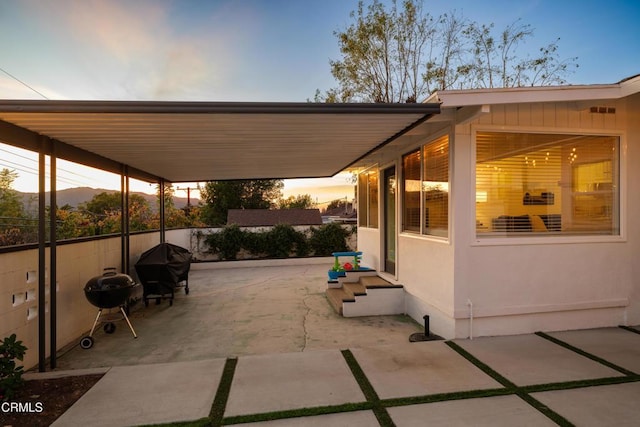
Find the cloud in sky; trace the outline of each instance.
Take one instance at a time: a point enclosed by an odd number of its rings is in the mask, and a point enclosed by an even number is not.
[[[333,32],[345,28],[352,20],[348,14],[357,7],[358,0],[208,0],[58,0],[54,1],[22,0],[0,2],[0,66],[52,99],[118,99],[240,101],[304,101],[313,96],[316,89],[325,90],[336,85],[330,73],[329,59],[339,59],[338,43]],[[425,9],[434,17],[455,10],[472,20],[502,28],[520,18],[535,29],[535,38],[520,46],[523,51],[533,52],[560,37],[561,56],[566,57],[578,56],[581,67],[570,81],[574,83],[611,83],[640,71],[634,49],[640,39],[635,19],[640,11],[640,3],[621,0],[612,0],[607,4],[594,0],[584,0],[579,7],[571,3],[548,0],[478,2],[474,0],[425,1]],[[23,96],[14,96],[17,87],[7,87],[9,78],[0,75],[1,97],[37,98],[29,89],[21,88]]]
[[[59,88],[65,90],[63,98],[94,99],[160,99],[207,100],[216,99],[218,93],[227,91],[236,73],[235,69],[242,65],[243,52],[251,38],[254,22],[259,19],[250,9],[222,4],[217,8],[199,8],[188,10],[186,21],[201,13],[197,18],[199,25],[180,24],[172,16],[180,10],[182,2],[93,0],[83,1],[64,1],[51,2],[24,2],[19,10],[13,12],[30,23],[26,29],[14,31],[32,31],[30,43],[22,43],[23,53],[33,52],[39,61],[25,59],[16,61],[6,57],[8,64],[2,64],[9,69],[16,68],[15,74],[27,75],[29,81],[45,81],[41,88],[48,98],[57,98]],[[50,77],[35,77],[37,67],[47,67]],[[35,69],[33,63],[40,63]]]

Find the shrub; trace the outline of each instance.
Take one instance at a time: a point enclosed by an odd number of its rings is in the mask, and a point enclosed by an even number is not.
[[[234,260],[242,248],[250,253],[252,258],[286,258],[293,255],[300,257],[308,256],[312,251],[314,256],[329,256],[334,251],[348,251],[346,239],[353,232],[343,228],[340,224],[332,223],[316,228],[310,227],[310,238],[303,232],[295,230],[290,224],[280,224],[265,232],[251,232],[242,230],[236,225],[229,225],[223,228],[221,232],[210,234],[204,239],[209,248],[209,253],[218,254],[220,260]]]
[[[308,254],[308,247],[305,235],[302,233],[295,230],[291,225],[285,224],[278,224],[273,229],[266,233],[267,248],[267,252],[270,257],[277,258],[288,258],[293,252],[298,256],[304,256]]]
[[[245,232],[244,239],[243,247],[248,251],[254,256],[258,258],[266,258],[269,251],[268,248],[269,244],[268,239],[268,233],[264,232]]]
[[[347,251],[348,249],[346,239],[351,233],[343,228],[339,223],[329,223],[323,225],[318,228],[311,228],[312,234],[309,240],[309,243],[313,251],[316,256],[330,256],[332,252],[343,251]]]
[[[16,333],[10,336],[5,338],[0,345],[0,401],[7,401],[12,398],[15,392],[23,382],[22,376],[23,372],[23,366],[17,367],[16,359],[22,361],[27,348],[23,345],[21,341],[16,340]]]
[[[217,234],[212,234],[208,236],[206,240],[210,247],[212,252],[220,254],[221,259],[231,260],[235,260],[238,252],[239,252],[243,245],[245,233],[241,230],[239,226],[234,224],[225,226],[221,232]]]

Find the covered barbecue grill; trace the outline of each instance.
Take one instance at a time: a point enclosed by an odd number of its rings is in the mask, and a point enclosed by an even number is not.
[[[149,299],[155,299],[158,305],[162,299],[169,299],[169,304],[172,305],[175,289],[184,281],[185,293],[189,294],[188,279],[188,275],[190,268],[191,256],[191,252],[186,249],[179,246],[168,243],[162,243],[143,253],[138,261],[135,265],[135,269],[139,279],[143,286],[143,295],[145,306],[149,305]]]
[[[99,308],[95,321],[88,336],[82,338],[80,342],[81,348],[88,349],[92,347],[94,343],[93,334],[98,323],[103,313],[103,309],[111,309],[117,307],[126,321],[134,337],[138,338],[127,316],[126,307],[132,291],[137,285],[129,275],[117,273],[115,268],[105,268],[103,275],[91,278],[84,287],[84,292],[87,299],[91,304]],[[116,328],[111,319],[104,324],[104,331],[109,334],[114,332]]]

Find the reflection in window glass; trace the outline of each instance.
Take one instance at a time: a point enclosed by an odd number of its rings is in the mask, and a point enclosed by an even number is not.
[[[378,205],[379,201],[378,196],[378,173],[377,172],[368,174],[368,211],[369,227],[374,228],[378,228]]]
[[[447,237],[448,233],[449,165],[449,157],[448,136],[444,136],[428,144],[423,147],[423,178],[422,187],[424,199],[424,226],[423,233],[426,234]]]
[[[358,174],[358,222],[360,227],[378,228],[378,170],[371,170]]]
[[[520,236],[524,233],[532,233],[539,236],[566,234],[589,235],[619,235],[619,138],[614,136],[505,133],[499,132],[478,132],[476,151],[476,223],[478,236]]]
[[[420,149],[403,156],[402,161],[403,197],[403,217],[402,226],[403,231],[420,232],[420,205],[421,183],[421,174]]]
[[[402,160],[403,184],[403,208],[403,231],[442,237],[448,237],[449,169],[449,137],[445,135],[424,145],[419,149],[404,155]]]

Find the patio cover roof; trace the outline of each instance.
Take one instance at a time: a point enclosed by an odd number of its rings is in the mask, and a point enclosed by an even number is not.
[[[120,172],[122,164],[129,166],[133,176],[146,178],[157,177],[173,182],[187,182],[213,180],[326,177],[334,175],[368,154],[385,145],[440,111],[439,104],[328,104],[306,103],[231,103],[195,102],[0,100],[0,141],[32,149],[46,137],[58,157]]]

